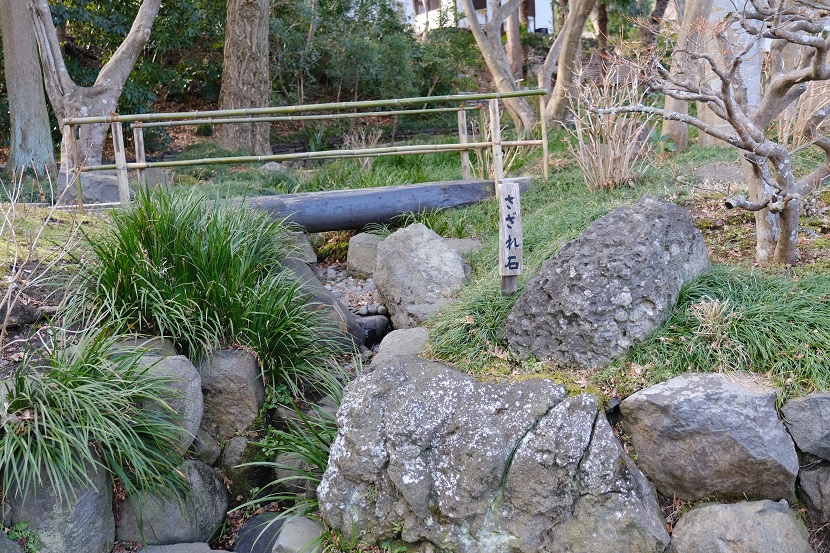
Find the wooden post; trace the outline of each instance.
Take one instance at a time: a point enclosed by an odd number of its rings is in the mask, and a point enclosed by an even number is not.
[[[514,294],[518,288],[518,277],[523,271],[523,241],[520,202],[520,187],[517,179],[503,179],[498,185],[497,195],[499,203],[499,238],[500,242],[499,255],[499,271],[502,278],[502,295]]]
[[[459,108],[458,113],[459,144],[467,144],[468,140],[467,123],[466,112],[464,109],[464,104],[462,103]],[[461,165],[462,179],[471,179],[471,170],[470,159],[468,150],[461,150]]]
[[[499,202],[499,273],[501,277],[501,287],[503,296],[515,293],[518,288],[518,276],[521,272],[522,267],[521,256],[521,233],[516,240],[516,223],[520,232],[519,205],[519,189],[517,183],[509,181],[505,182],[503,170],[503,155],[501,143],[499,107],[498,99],[491,99],[489,103],[490,119],[490,133],[492,145],[493,170],[496,196]]]
[[[77,131],[75,126],[70,123],[68,126],[72,153],[72,159],[75,182],[76,197],[79,213],[84,214],[81,174],[76,133]],[[67,172],[67,179],[69,176]]]
[[[501,145],[500,126],[499,104],[498,99],[492,99],[489,101],[490,121],[490,134],[492,143],[492,147],[494,174],[494,179],[496,187],[496,192],[498,189],[498,185],[503,178],[503,154]]]
[[[135,122],[133,125],[134,147],[135,151],[135,158],[137,163],[145,163],[146,161],[143,137],[143,129],[140,122]],[[137,174],[139,185],[142,187],[146,186],[146,181],[144,175],[143,169],[137,169]]]
[[[543,173],[543,178],[547,181],[549,178],[548,141],[546,120],[545,113],[545,96],[539,96],[540,108],[540,118],[542,146],[542,155],[543,159],[542,163]]]
[[[122,123],[118,122],[114,122],[111,126],[113,144],[115,157],[119,191],[119,200],[123,206],[128,205],[130,200],[130,194],[126,163],[126,156],[124,148]]]

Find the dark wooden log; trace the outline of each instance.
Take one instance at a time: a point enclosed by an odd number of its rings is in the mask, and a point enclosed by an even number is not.
[[[494,181],[462,180],[413,184],[409,185],[305,193],[271,196],[247,197],[248,204],[271,212],[275,217],[284,218],[309,232],[360,229],[371,223],[387,223],[396,217],[406,213],[466,206],[494,197]],[[523,188],[529,185],[530,179],[523,183]]]

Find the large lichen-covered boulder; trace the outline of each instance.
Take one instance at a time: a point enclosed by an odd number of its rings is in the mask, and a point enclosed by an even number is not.
[[[689,213],[678,206],[662,200],[646,197],[630,207],[622,207],[595,221],[576,239],[564,245],[555,256],[547,260],[528,284],[508,316],[505,327],[505,336],[511,349],[523,356],[592,368],[605,365],[616,356],[626,353],[633,344],[642,340],[668,318],[682,286],[709,268],[707,248]]]
[[[674,529],[669,553],[812,553],[808,532],[805,526],[789,508],[786,501],[778,502],[764,500],[731,504],[706,504],[693,509],[681,517]]]
[[[441,364],[414,358],[394,358],[349,385],[338,414],[338,431],[318,493],[321,512],[330,524],[345,534],[367,540],[399,539],[416,547],[467,552],[509,553],[546,551],[569,552],[662,552],[669,539],[650,484],[626,456],[592,395],[569,397],[563,387],[543,378],[511,383],[480,382]]]
[[[414,224],[398,230],[378,244],[374,281],[396,329],[418,327],[429,317],[448,303],[452,294],[462,286],[466,279],[466,265],[461,255],[447,244],[443,238],[422,224]]]
[[[621,405],[624,427],[638,456],[638,464],[660,492],[668,497],[695,500],[712,494],[739,495],[754,498],[792,500],[799,466],[793,442],[777,415],[775,389],[756,383],[751,377],[738,374],[710,374],[685,374],[637,392],[624,400]]]

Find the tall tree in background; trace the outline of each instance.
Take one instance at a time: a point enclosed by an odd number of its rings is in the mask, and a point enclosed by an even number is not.
[[[268,39],[270,6],[269,0],[227,0],[226,29],[222,82],[219,101],[220,109],[260,108],[269,106],[271,86],[269,71],[269,43]],[[218,145],[230,150],[242,150],[253,155],[266,155],[271,153],[269,138],[269,124],[265,123],[219,125],[217,131]]]
[[[25,170],[33,171],[37,174],[54,173],[55,165],[52,140],[43,84],[43,80],[31,18],[26,4],[17,0],[0,0],[0,28],[4,53],[5,75],[10,114],[10,151],[5,170],[8,174],[19,174]]]
[[[78,86],[69,74],[47,0],[28,0],[31,12],[49,99],[58,121],[68,117],[103,116],[116,112],[119,98],[138,57],[149,39],[151,30],[162,0],[143,0],[129,32],[110,58],[101,69],[93,85],[89,87]],[[103,146],[109,126],[101,124],[80,126],[80,135],[77,142],[80,155],[88,165],[100,164]],[[61,150],[62,169],[66,170],[73,161],[69,154],[70,140],[67,127],[62,130],[63,139]]]
[[[501,27],[507,17],[517,11],[522,0],[507,0],[503,6],[500,0],[489,0],[490,19],[482,28],[475,9],[472,0],[462,0],[463,7],[473,35],[494,81],[497,92],[509,92],[518,90],[501,38]],[[536,116],[529,103],[524,98],[512,98],[502,100],[514,122],[517,132],[521,134],[531,129],[536,123]]]

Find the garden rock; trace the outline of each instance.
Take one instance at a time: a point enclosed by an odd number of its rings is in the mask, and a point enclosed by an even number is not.
[[[682,516],[674,528],[669,553],[812,553],[807,529],[789,508],[786,501],[777,502],[763,500],[730,504],[709,504],[697,507]]]
[[[261,173],[265,173],[286,172],[286,167],[282,163],[271,161],[273,162],[268,162],[259,167],[258,171]]]
[[[759,498],[793,500],[798,461],[793,443],[775,409],[776,394],[774,389],[757,384],[750,377],[738,374],[685,374],[635,393],[621,403],[624,427],[638,456],[638,464],[660,492],[668,497],[693,500],[712,494],[739,494]]]
[[[201,378],[199,372],[187,357],[179,355],[162,357],[151,354],[146,354],[141,357],[140,364],[148,369],[146,375],[167,379],[167,385],[173,392],[170,396],[164,398],[168,404],[180,417],[180,424],[183,430],[180,439],[180,447],[182,452],[186,451],[191,445],[200,426],[203,414],[203,398]]]
[[[801,468],[798,479],[798,494],[807,506],[811,516],[817,523],[822,524],[830,522],[830,463],[823,461],[810,464]]]
[[[317,262],[317,256],[308,239],[307,235],[303,232],[287,232],[289,242],[294,246],[295,250],[289,253],[289,257],[303,262],[307,264],[312,264]]]
[[[351,276],[364,279],[372,277],[377,263],[377,249],[378,245],[383,239],[381,236],[368,233],[358,233],[350,238],[347,255],[347,273]]]
[[[330,337],[341,344],[342,348],[349,351],[356,345],[363,345],[363,330],[357,323],[351,312],[327,290],[308,265],[300,261],[289,258],[282,263],[286,268],[292,271],[298,280],[302,291],[310,296],[309,309],[322,309],[327,317],[331,320],[335,327],[341,331],[342,335]]]
[[[134,337],[118,341],[114,345],[115,349],[123,348],[128,349],[140,348],[146,350],[147,354],[159,356],[174,356],[178,354],[173,343],[169,338],[157,337]]]
[[[5,320],[6,328],[11,328],[34,323],[43,315],[41,309],[29,304],[28,296],[22,296],[19,300],[14,302],[11,307],[11,311],[8,311],[5,301],[0,308],[0,328]],[[5,319],[8,312],[8,320]]]
[[[605,365],[615,357],[626,353],[633,344],[642,340],[667,319],[678,297],[681,287],[708,269],[709,264],[706,246],[689,213],[676,205],[658,199],[646,197],[630,207],[622,207],[595,221],[576,239],[564,245],[554,257],[546,261],[524,290],[506,320],[505,336],[511,348],[521,356],[592,368]]]
[[[415,224],[398,230],[378,244],[374,281],[384,303],[389,310],[394,327],[399,329],[419,326],[438,310],[449,302],[449,298],[465,283],[467,266],[459,253],[447,246],[443,238],[422,224]]]
[[[144,543],[151,545],[163,545],[183,543],[206,542],[217,528],[223,523],[228,506],[228,495],[223,481],[210,467],[199,461],[188,460],[179,468],[189,482],[188,490],[182,497],[178,498],[169,493],[160,497],[152,497],[142,493],[137,498],[128,498],[123,505],[123,514],[116,531],[117,539],[123,541],[142,542],[142,536],[139,527],[139,514],[143,523],[143,533]]]
[[[178,543],[180,544],[162,545],[152,545],[143,549],[138,553],[208,553],[212,551],[219,551],[211,549],[207,543]]]
[[[338,415],[338,434],[332,446],[328,467],[318,491],[321,514],[346,536],[377,540],[400,539],[410,544],[465,553],[560,551],[601,553],[614,551],[661,552],[670,541],[651,486],[622,450],[593,396],[568,397],[565,389],[549,380],[538,379],[509,383],[480,382],[441,364],[414,358],[400,358],[364,374],[349,385]]]
[[[360,325],[364,332],[364,342],[365,346],[370,348],[376,344],[382,341],[385,336],[389,333],[392,327],[389,318],[383,315],[372,315],[364,317],[356,317],[356,321]]]
[[[269,484],[271,480],[271,471],[262,466],[241,466],[241,465],[262,460],[258,448],[253,445],[247,436],[239,435],[230,439],[225,446],[222,455],[221,468],[226,477],[232,482],[231,489],[231,496],[247,494],[250,490],[256,487],[263,487]]]
[[[830,393],[815,393],[805,396],[791,399],[784,404],[781,409],[784,422],[793,439],[800,450],[830,461]]]
[[[264,403],[264,387],[260,370],[255,357],[247,352],[236,350],[217,350],[200,367],[201,380],[204,406],[201,427],[214,436],[231,436],[248,428],[257,416]]]
[[[80,551],[87,553],[110,553],[114,545],[115,525],[112,508],[112,483],[105,469],[87,464],[85,470],[93,485],[82,485],[68,486],[66,496],[59,502],[57,491],[50,485],[45,473],[40,474],[43,482],[23,493],[13,491],[9,495],[11,505],[10,516],[12,525],[28,521],[27,530],[38,534],[41,544],[39,553],[62,553]]]
[[[118,203],[120,199],[117,175],[115,171],[95,171],[82,174],[82,191],[84,203]],[[61,172],[57,178],[58,194],[66,187],[66,191],[61,202],[67,204],[75,204],[77,199],[74,175],[69,175],[65,172]],[[146,183],[151,187],[161,186],[167,188],[170,184],[170,179],[166,172],[157,168],[150,168],[143,171],[142,176]],[[131,185],[131,200],[134,195],[134,187]],[[69,187],[67,188],[67,176],[69,176]]]
[[[324,532],[323,526],[317,521],[304,517],[296,517],[286,521],[283,525],[273,549],[273,553],[319,553],[322,549],[322,542],[321,538]]]
[[[196,459],[201,461],[209,465],[213,465],[219,458],[221,454],[221,448],[216,440],[201,428],[199,428],[194,439],[192,446],[192,450]]]
[[[423,327],[415,327],[417,328],[396,330],[390,333],[382,340],[377,353],[372,359],[370,369],[374,370],[375,368],[390,364],[399,358],[415,357],[421,354],[426,348],[430,330]]]
[[[20,545],[8,538],[4,532],[0,531],[0,553],[24,553]]]
[[[283,523],[283,519],[279,517],[279,513],[264,512],[251,518],[245,522],[240,530],[237,538],[234,543],[234,553],[272,553],[275,544]]]

